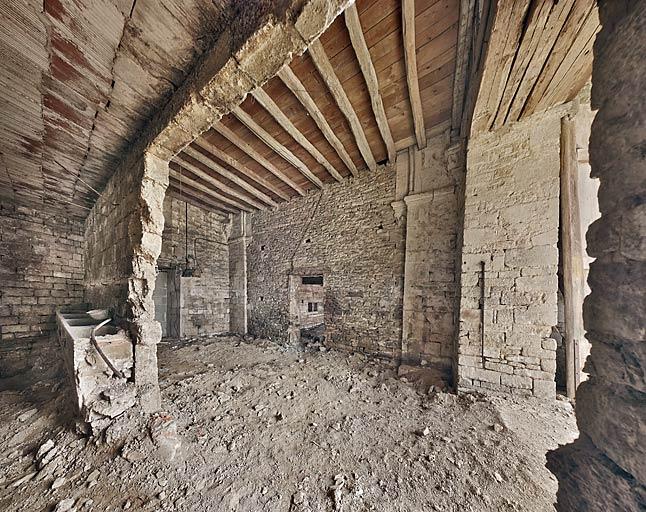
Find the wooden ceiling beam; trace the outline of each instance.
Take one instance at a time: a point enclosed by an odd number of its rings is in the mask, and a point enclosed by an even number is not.
[[[235,210],[240,210],[248,212],[253,212],[252,208],[235,200],[222,195],[211,188],[204,185],[196,181],[189,177],[184,173],[179,172],[171,167],[169,171],[171,177],[185,185],[188,185],[204,193],[222,203],[231,207]],[[182,166],[174,162],[170,162],[173,163],[182,169]]]
[[[255,208],[260,209],[266,209],[265,205],[242,193],[232,188],[190,162],[184,154],[181,153],[176,155],[173,160],[196,176],[213,186],[218,190],[226,194],[246,203]]]
[[[218,158],[234,169],[248,177],[275,195],[286,201],[290,199],[290,196],[275,186],[270,183],[256,172],[243,164],[230,155],[202,137],[199,137],[193,142],[198,146],[212,155]]]
[[[292,92],[307,111],[323,134],[326,139],[335,150],[352,175],[356,176],[358,171],[350,156],[340,140],[336,135],[330,126],[325,117],[318,107],[316,103],[299,79],[289,66],[286,66],[279,71],[278,76],[288,89]]]
[[[265,91],[261,88],[257,88],[256,90],[252,91],[252,95],[269,114],[289,133],[291,137],[303,147],[318,163],[322,165],[335,180],[339,182],[343,181],[343,176],[336,170],[319,150],[305,137]]]
[[[298,185],[285,174],[277,168],[250,145],[229,128],[222,123],[218,123],[212,127],[215,130],[244,152],[251,158],[265,168],[275,176],[296,191],[299,195],[304,196],[305,192],[303,188]]]
[[[206,208],[210,210],[214,210],[225,216],[237,212],[237,210],[230,209],[223,205],[215,202],[205,194],[194,190],[184,185],[180,188],[179,184],[173,179],[171,179],[167,190],[167,194],[179,200],[188,202],[202,208]]]
[[[359,63],[370,96],[372,109],[374,113],[377,125],[387,149],[389,162],[394,162],[396,154],[395,144],[392,135],[388,122],[381,95],[378,79],[364,36],[356,4],[352,4],[345,11],[344,16],[346,25],[350,36],[351,42]]]
[[[304,176],[318,187],[322,189],[323,182],[295,155],[287,148],[279,142],[268,132],[258,124],[240,107],[237,107],[232,110],[232,114],[263,142],[285,160],[301,172]]]
[[[254,187],[244,180],[239,177],[199,151],[188,145],[182,152],[200,162],[215,172],[228,179],[263,202],[273,207],[277,206],[277,203],[264,193]]]
[[[362,127],[359,119],[341,83],[336,75],[330,62],[320,41],[316,39],[308,49],[308,51],[320,75],[325,82],[331,94],[341,111],[348,121],[356,142],[361,154],[369,169],[374,171],[377,165]]]
[[[405,62],[407,82],[415,132],[418,148],[422,149],[426,147],[426,142],[423,111],[419,87],[416,52],[415,23],[415,0],[402,0],[402,19],[403,41]]]

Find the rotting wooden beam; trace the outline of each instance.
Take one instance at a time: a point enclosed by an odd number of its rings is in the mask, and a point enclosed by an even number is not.
[[[385,111],[381,94],[377,75],[364,36],[356,4],[352,4],[345,11],[344,18],[350,36],[351,42],[359,63],[370,96],[373,113],[374,113],[377,125],[387,149],[389,162],[394,162],[396,155],[395,145]]]
[[[188,187],[186,184],[179,185],[174,179],[171,179],[167,190],[167,194],[179,200],[188,202],[197,206],[211,210],[215,210],[225,216],[231,213],[237,213],[237,210],[229,208],[220,203],[216,202],[207,195]]]
[[[318,187],[322,189],[323,182],[295,155],[287,148],[279,142],[268,132],[258,124],[240,107],[237,107],[232,110],[232,114],[263,142],[285,160],[297,169],[309,180]]]
[[[211,188],[200,183],[187,176],[185,172],[180,172],[171,167],[169,170],[170,176],[176,180],[182,183],[200,191],[227,205],[232,207],[236,210],[240,210],[250,212],[254,210],[250,207],[235,200],[222,195]],[[181,170],[181,165],[171,162],[178,166]]]
[[[180,153],[174,157],[173,161],[189,171],[196,176],[212,185],[222,192],[248,204],[253,207],[259,209],[266,209],[267,207],[263,204],[248,196],[232,188],[190,162],[184,154]]]
[[[207,140],[203,137],[199,137],[193,142],[198,146],[212,155],[251,179],[275,195],[286,201],[290,199],[290,196],[275,186],[270,183],[256,172],[243,164],[230,155]]]
[[[415,23],[415,0],[402,0],[402,20],[403,42],[407,83],[408,87],[409,97],[413,118],[414,128],[417,141],[418,149],[422,149],[426,147],[426,142],[423,111],[419,87],[416,52]]]
[[[265,203],[273,207],[277,206],[277,203],[264,193],[253,186],[232,172],[222,166],[201,152],[188,145],[180,154],[184,153],[194,159],[200,162],[215,172],[228,179],[246,191]]]
[[[213,129],[229,140],[232,143],[279,179],[288,185],[302,196],[306,195],[304,189],[297,184],[284,173],[277,168],[268,160],[264,157],[249,144],[222,123],[213,124]]]
[[[369,169],[374,171],[377,165],[362,127],[360,121],[331,64],[320,41],[316,39],[308,49],[308,51],[320,75],[325,82],[331,94],[341,111],[348,121],[356,142],[361,154]]]
[[[290,135],[297,142],[314,157],[316,161],[323,166],[334,179],[339,182],[343,181],[343,176],[336,170],[319,150],[305,137],[265,91],[261,88],[257,88],[256,90],[252,91],[252,95],[272,116]]]
[[[323,134],[326,139],[335,150],[352,175],[356,176],[358,171],[353,161],[345,148],[330,126],[325,117],[318,107],[316,103],[299,79],[289,66],[284,66],[278,74],[278,76],[287,88],[292,92],[307,111]]]
[[[576,148],[575,126],[574,121],[567,115],[561,121],[561,227],[564,309],[565,325],[566,371],[567,396],[575,399],[576,390],[580,381],[581,366],[579,349],[581,341],[584,335],[583,314],[583,304],[585,280],[584,273],[582,240],[578,193],[578,166]]]

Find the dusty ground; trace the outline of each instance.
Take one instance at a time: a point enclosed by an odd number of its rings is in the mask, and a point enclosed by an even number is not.
[[[391,367],[358,355],[288,349],[262,342],[242,343],[236,338],[211,338],[160,346],[160,372],[165,414],[154,419],[132,418],[119,421],[102,442],[90,441],[76,433],[65,404],[70,400],[68,389],[54,380],[40,380],[25,389],[0,391],[0,510],[13,511],[80,510],[277,511],[305,512],[310,511],[552,511],[557,483],[544,466],[546,451],[577,436],[572,409],[569,402],[495,398],[418,391],[411,384],[399,380]]]

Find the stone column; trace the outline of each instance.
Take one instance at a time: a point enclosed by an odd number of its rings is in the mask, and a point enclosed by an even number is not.
[[[228,241],[229,245],[229,268],[230,290],[230,331],[234,333],[243,335],[248,333],[247,310],[247,247],[250,241],[248,234],[249,228],[245,211],[233,216],[230,236]]]
[[[580,435],[576,441],[548,454],[548,466],[559,478],[557,509],[561,511],[642,511],[646,500],[646,378],[646,148],[645,135],[646,99],[643,86],[646,76],[643,56],[646,52],[646,12],[642,2],[635,0],[599,0],[599,9],[602,28],[595,41],[592,83],[592,108],[599,108],[591,129],[590,160],[592,176],[600,179],[599,196],[600,218],[590,226],[587,236],[589,254],[597,259],[591,264],[588,281],[592,292],[584,302],[584,325],[592,351],[585,365],[590,379],[582,383],[577,391],[576,412]]]
[[[144,168],[136,205],[130,217],[129,230],[132,252],[132,274],[128,280],[127,308],[130,324],[130,329],[134,344],[134,355],[135,359],[134,376],[142,408],[145,412],[153,412],[159,409],[161,400],[158,379],[157,345],[162,335],[161,326],[155,319],[153,294],[156,277],[156,263],[161,251],[162,235],[164,223],[163,203],[169,175],[167,162],[148,153],[144,158]]]

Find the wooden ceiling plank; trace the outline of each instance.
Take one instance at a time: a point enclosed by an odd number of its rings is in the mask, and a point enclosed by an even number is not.
[[[257,88],[256,90],[252,91],[252,95],[265,110],[289,133],[292,138],[311,154],[314,159],[326,169],[335,180],[339,182],[343,181],[343,176],[336,170],[319,150],[305,137],[265,91],[261,88]]]
[[[222,195],[211,188],[204,185],[196,181],[189,177],[184,173],[180,173],[171,167],[169,171],[170,176],[183,184],[188,185],[214,198],[218,201],[232,207],[236,210],[240,210],[252,213],[253,209],[235,200]],[[184,166],[176,164],[181,168]]]
[[[332,147],[333,147],[341,159],[353,176],[357,175],[358,171],[353,161],[340,140],[330,126],[327,120],[317,105],[300,80],[289,66],[285,66],[278,74],[278,76],[286,86],[296,97],[305,108]]]
[[[377,76],[368,48],[365,41],[359,16],[354,3],[345,10],[345,20],[350,36],[351,41],[367,86],[371,101],[372,107],[379,130],[387,149],[389,162],[394,162],[396,154],[395,146],[391,131],[389,126],[384,107]]]
[[[316,40],[308,49],[311,58],[320,75],[323,79],[336,103],[348,122],[360,152],[369,169],[375,170],[377,165],[360,121],[349,99],[330,62],[320,41]]]
[[[199,151],[188,145],[182,152],[197,160],[215,172],[228,179],[263,202],[273,207],[277,206],[277,203],[268,196],[250,184]]]
[[[297,184],[275,166],[250,145],[229,128],[222,123],[218,123],[212,127],[215,130],[248,155],[252,159],[265,168],[279,179],[288,185],[302,196],[306,195],[304,189]]]
[[[426,147],[426,142],[424,120],[418,81],[415,34],[415,0],[402,0],[402,17],[403,41],[407,81],[411,109],[412,111],[414,127],[418,148],[422,149]]]
[[[185,154],[181,153],[174,157],[173,161],[189,171],[196,176],[212,185],[222,192],[248,204],[254,207],[254,208],[263,210],[267,208],[265,205],[232,188],[224,183],[220,180],[212,176],[187,160]]]
[[[290,196],[275,186],[270,183],[256,172],[237,160],[226,152],[217,147],[203,137],[198,137],[194,142],[195,144],[215,157],[219,159],[257,183],[277,196],[286,201],[290,199]]]
[[[295,155],[287,148],[279,142],[263,128],[259,125],[240,107],[237,107],[232,110],[232,114],[264,143],[289,163],[297,169],[308,179],[321,189],[324,183]]]
[[[520,83],[507,113],[507,122],[514,122],[519,119],[530,94],[539,78],[551,51],[555,44],[563,26],[575,5],[575,0],[563,0],[555,5],[551,11],[545,27],[541,35],[541,40],[539,45],[528,64],[523,79]]]

